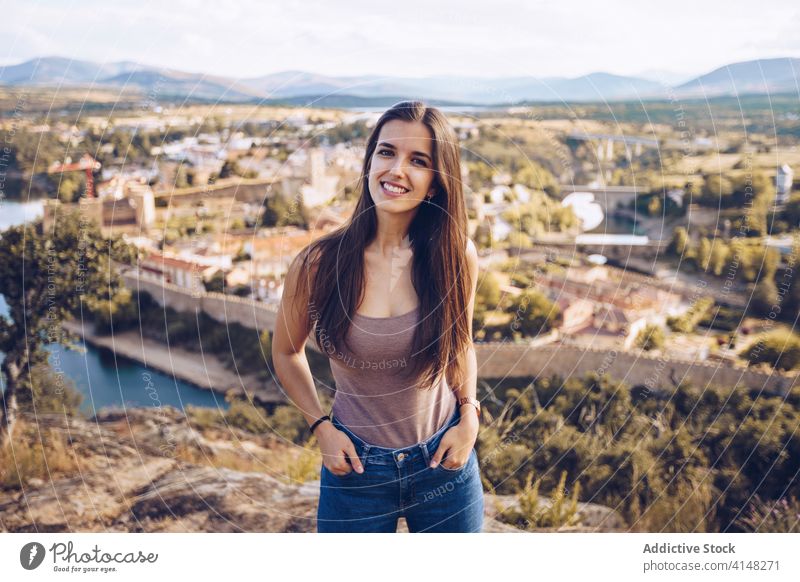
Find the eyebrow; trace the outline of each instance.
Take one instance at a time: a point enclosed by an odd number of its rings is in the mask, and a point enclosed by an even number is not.
[[[391,149],[396,150],[397,148],[393,145],[391,143],[385,142],[380,142],[377,147],[387,147]],[[419,151],[415,151],[411,153],[414,155],[419,155],[428,158],[428,160],[432,161],[432,159],[430,155],[424,152]]]

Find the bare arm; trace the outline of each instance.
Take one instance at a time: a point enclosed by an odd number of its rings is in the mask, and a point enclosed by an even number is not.
[[[469,345],[464,355],[466,359],[466,372],[464,382],[457,386],[452,386],[457,398],[466,397],[477,398],[477,360],[472,338],[473,334],[472,326],[476,293],[478,277],[478,257],[477,250],[473,242],[468,238],[467,253],[467,259],[471,281],[470,297],[467,310],[467,319],[469,330]],[[462,407],[462,421],[465,416],[470,423],[478,417],[474,413],[474,407],[465,403]],[[471,408],[471,412],[466,411]]]
[[[474,408],[471,404],[463,404],[461,408],[461,417],[458,424],[446,432],[431,460],[431,468],[440,463],[448,469],[455,469],[465,464],[468,460],[477,438],[479,427],[479,420]],[[468,326],[470,331],[469,340],[469,345],[464,354],[466,361],[466,372],[464,381],[458,385],[451,386],[457,398],[468,396],[475,399],[477,391],[477,362],[475,350],[472,341],[472,323],[478,275],[478,259],[477,250],[472,241],[468,239],[467,258],[471,280],[471,294],[467,310]]]
[[[301,273],[302,252],[292,262],[284,284],[284,288],[277,315],[272,346],[272,356],[277,376],[290,399],[298,408],[309,425],[324,414],[315,388],[312,374],[305,353],[305,346],[311,329],[310,320],[307,315],[308,295],[301,291],[299,277],[306,277],[308,273]]]
[[[276,374],[287,395],[303,415],[309,426],[324,414],[315,387],[312,374],[305,353],[305,346],[312,328],[309,312],[307,285],[299,277],[309,277],[313,282],[313,274],[302,269],[302,258],[305,253],[300,253],[293,261],[287,274],[276,320],[272,348],[272,356]],[[353,469],[360,473],[363,469],[350,438],[328,421],[324,421],[315,428],[323,458],[324,465],[336,475],[348,474]]]

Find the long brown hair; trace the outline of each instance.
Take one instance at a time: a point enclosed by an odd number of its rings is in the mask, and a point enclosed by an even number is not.
[[[409,228],[409,237],[413,254],[412,281],[420,302],[420,318],[414,332],[408,372],[422,388],[433,388],[444,371],[450,387],[457,387],[466,377],[464,353],[471,341],[467,311],[471,281],[466,256],[467,234],[467,216],[461,181],[460,154],[457,136],[442,112],[419,101],[399,102],[382,114],[368,138],[359,185],[359,198],[355,210],[347,223],[310,244],[303,252],[301,276],[310,286],[309,301],[309,325],[313,325],[317,344],[347,345],[346,338],[352,316],[363,298],[364,288],[364,250],[377,234],[377,214],[369,189],[370,166],[382,126],[390,120],[419,121],[428,127],[433,137],[434,194],[430,200],[422,202]]]

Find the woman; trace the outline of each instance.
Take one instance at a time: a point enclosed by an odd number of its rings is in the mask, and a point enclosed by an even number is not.
[[[467,236],[467,218],[461,182],[459,143],[453,130],[441,112],[420,102],[401,102],[382,114],[367,142],[357,207],[347,224],[310,244],[293,262],[287,275],[273,340],[273,360],[279,380],[316,435],[322,453],[321,488],[317,519],[319,532],[395,532],[399,516],[403,515],[411,532],[480,532],[483,513],[483,495],[475,446],[481,405],[475,400],[477,368],[471,326],[478,272],[477,250]],[[329,357],[337,387],[331,416],[323,414],[303,349],[311,331],[318,348]]]

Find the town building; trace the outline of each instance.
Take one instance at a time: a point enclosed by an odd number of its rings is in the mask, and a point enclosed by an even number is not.
[[[109,183],[98,184],[98,191],[102,197],[92,198],[80,198],[77,203],[64,203],[56,199],[46,200],[44,206],[43,226],[47,230],[51,230],[58,219],[73,211],[78,211],[83,219],[93,221],[100,229],[102,236],[108,238],[115,235],[145,236],[155,220],[155,211],[154,194],[148,185],[136,180],[125,180],[118,178]]]
[[[156,280],[176,285],[195,294],[206,293],[204,282],[210,280],[220,267],[202,264],[182,258],[168,255],[158,252],[151,252],[139,261],[138,268],[140,277]]]
[[[775,204],[778,205],[785,204],[788,200],[792,191],[793,179],[793,171],[787,164],[783,164],[778,169],[776,176],[776,189]]]

